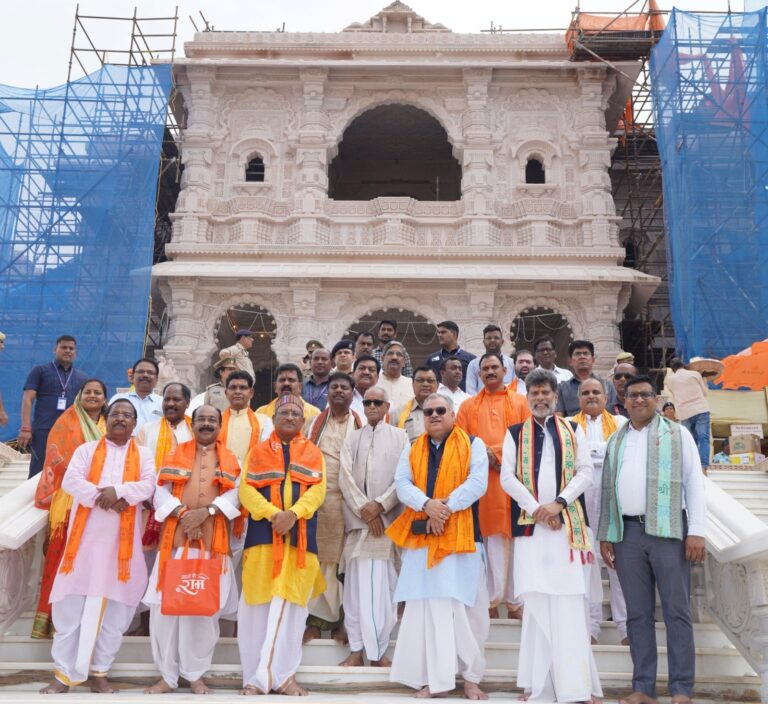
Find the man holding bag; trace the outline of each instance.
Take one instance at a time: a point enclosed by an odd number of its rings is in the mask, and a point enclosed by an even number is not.
[[[193,440],[181,444],[167,456],[158,473],[154,503],[156,520],[163,525],[158,557],[143,601],[150,607],[150,627],[153,658],[162,678],[144,692],[151,694],[171,692],[177,687],[179,675],[188,680],[194,694],[212,693],[202,678],[210,666],[219,633],[219,616],[236,610],[237,590],[231,562],[229,541],[230,521],[240,517],[238,494],[240,467],[236,457],[219,438],[221,427],[221,412],[213,406],[205,405],[196,409],[192,416]],[[234,534],[243,528],[236,524]]]

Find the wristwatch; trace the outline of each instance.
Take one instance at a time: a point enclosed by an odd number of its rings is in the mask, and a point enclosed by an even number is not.
[[[559,496],[555,499],[555,502],[559,503],[564,509],[567,508],[568,504],[566,500],[563,497]]]
[[[207,510],[210,516],[215,516],[216,514],[216,510],[213,504],[212,504],[207,507]]]

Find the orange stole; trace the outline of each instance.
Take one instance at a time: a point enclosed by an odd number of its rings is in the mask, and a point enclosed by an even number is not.
[[[194,439],[180,444],[166,458],[163,466],[158,475],[158,482],[171,482],[173,496],[180,498],[186,483],[192,475],[196,453],[197,443]],[[215,444],[218,462],[214,480],[219,486],[219,496],[234,488],[240,472],[238,460],[232,452],[228,450],[220,437]],[[164,579],[165,564],[172,554],[174,536],[180,519],[175,516],[169,516],[164,521],[159,550],[158,582],[157,588],[159,591]],[[229,554],[229,542],[227,518],[218,512],[214,517],[214,529],[210,552],[222,558]]]
[[[524,397],[514,391],[511,385],[506,387],[504,394],[489,394],[484,388],[475,396],[465,400],[462,404],[457,417],[457,425],[471,435],[480,437],[493,452],[497,459],[501,464],[503,442],[509,427],[526,420],[531,414]],[[512,535],[511,518],[511,497],[502,489],[500,481],[500,471],[491,469],[488,474],[488,485],[486,493],[480,500],[479,507],[480,529],[484,538],[498,533],[511,540]],[[499,406],[503,407],[503,415],[492,412],[491,405],[494,398]],[[503,396],[503,403],[499,405],[498,396]]]
[[[269,501],[282,511],[283,507],[282,485],[286,475],[282,443],[274,430],[267,440],[258,444],[249,455],[246,479],[247,483],[257,489],[269,487]],[[321,483],[323,474],[323,456],[319,448],[302,435],[298,435],[290,441],[288,471],[291,481],[300,484],[300,498],[305,493],[308,487]],[[307,519],[298,519],[297,524],[297,568],[304,568],[306,563],[307,539]],[[276,577],[281,572],[284,554],[284,537],[272,530],[273,568],[272,576]]]
[[[133,543],[136,512],[136,506],[130,506],[120,514],[118,557],[118,580],[127,583],[130,579],[130,564],[133,552]],[[82,536],[91,508],[79,505],[76,512],[60,568],[60,573],[67,574],[73,571],[75,559],[79,549]],[[140,481],[140,458],[138,449],[134,440],[130,438],[124,464],[122,483]],[[91,462],[88,478],[89,482],[98,485],[102,475],[106,454],[106,438],[102,438],[97,444]]]
[[[414,535],[411,530],[413,521],[427,519],[426,513],[407,507],[386,531],[386,535],[398,546],[409,549],[428,548],[427,567],[431,568],[449,555],[457,553],[475,552],[474,527],[471,506],[451,515],[445,525],[444,534]],[[447,498],[453,490],[466,481],[469,473],[471,454],[471,443],[468,434],[459,427],[455,427],[447,438],[436,480],[434,491],[435,497]],[[411,449],[410,458],[414,484],[426,493],[429,452],[429,436],[424,432],[414,443]]]

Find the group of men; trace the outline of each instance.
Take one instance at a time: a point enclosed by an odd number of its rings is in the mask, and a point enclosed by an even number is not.
[[[232,349],[220,358],[225,409],[203,396],[189,419],[190,389],[177,381],[164,386],[158,418],[141,418],[146,388],[158,370],[146,358],[133,365],[135,395],[113,398],[107,410],[105,439],[80,446],[66,472],[63,488],[74,496],[67,546],[52,592],[56,680],[45,692],[61,692],[88,679],[96,691],[111,691],[106,675],[140,601],[149,608],[152,650],[161,678],[147,692],[172,692],[181,676],[197,694],[210,691],[202,678],[210,666],[222,618],[236,618],[245,694],[307,694],[296,680],[303,644],[326,633],[351,649],[341,665],[390,667],[390,679],[416,689],[419,698],[444,697],[461,674],[466,699],[487,699],[481,688],[490,618],[522,618],[517,681],[529,701],[598,702],[603,695],[590,644],[597,642],[602,616],[602,565],[609,567],[612,617],[634,661],[633,692],[621,702],[639,704],[656,701],[655,591],[657,586],[668,632],[669,692],[676,704],[689,703],[694,681],[694,646],[689,600],[691,563],[704,560],[704,475],[689,431],[657,414],[655,385],[627,362],[617,364],[611,381],[595,376],[593,343],[577,339],[568,347],[572,374],[556,366],[553,339],[536,340],[533,351],[518,350],[512,360],[502,353],[503,336],[497,325],[484,329],[485,354],[476,359],[458,346],[458,326],[448,320],[437,326],[442,348],[406,376],[411,357],[394,336],[397,326],[386,320],[383,345],[355,350],[358,341],[312,350],[308,380],[296,364],[277,367],[273,401],[252,412],[253,376],[238,367]],[[172,608],[174,560],[198,559],[210,569],[181,585],[189,591],[189,611]],[[201,615],[196,609],[199,592],[217,583],[215,611]],[[160,534],[148,559],[145,521],[149,508]],[[395,650],[388,656],[389,639],[398,619],[398,604],[404,605]]]

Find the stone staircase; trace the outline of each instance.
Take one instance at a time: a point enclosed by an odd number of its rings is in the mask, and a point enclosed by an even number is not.
[[[716,623],[701,622],[694,625],[697,650],[697,694],[721,701],[728,699],[759,700],[760,678]],[[342,668],[337,665],[349,651],[329,639],[321,639],[304,646],[302,664],[298,675],[301,682],[311,686],[347,692],[392,689],[386,668]],[[28,681],[51,669],[50,642],[30,639],[32,609],[36,601],[27,593],[26,610],[0,636],[0,690],[5,682]],[[519,621],[497,619],[492,622],[490,635],[486,646],[487,670],[484,680],[490,687],[507,691],[515,689],[521,625]],[[593,648],[604,688],[609,691],[628,690],[631,682],[632,665],[628,647],[622,646],[614,623],[604,620],[600,643]],[[749,472],[716,472],[709,475],[718,485],[748,506],[752,506],[761,518],[768,521],[768,476],[753,477]],[[113,670],[114,677],[130,681],[155,677],[157,672],[152,661],[149,639],[144,637],[126,637]],[[219,684],[238,686],[240,673],[236,638],[222,637],[216,649],[211,674]],[[0,469],[0,498],[25,480],[27,470],[25,461],[16,457]],[[658,612],[659,683],[663,692],[667,673],[665,629]],[[604,580],[604,618],[609,618],[607,580]],[[9,517],[0,513],[0,536],[3,524]],[[0,576],[5,564],[0,558]],[[395,632],[390,649],[390,657],[394,646]],[[20,487],[11,496],[20,495]]]

